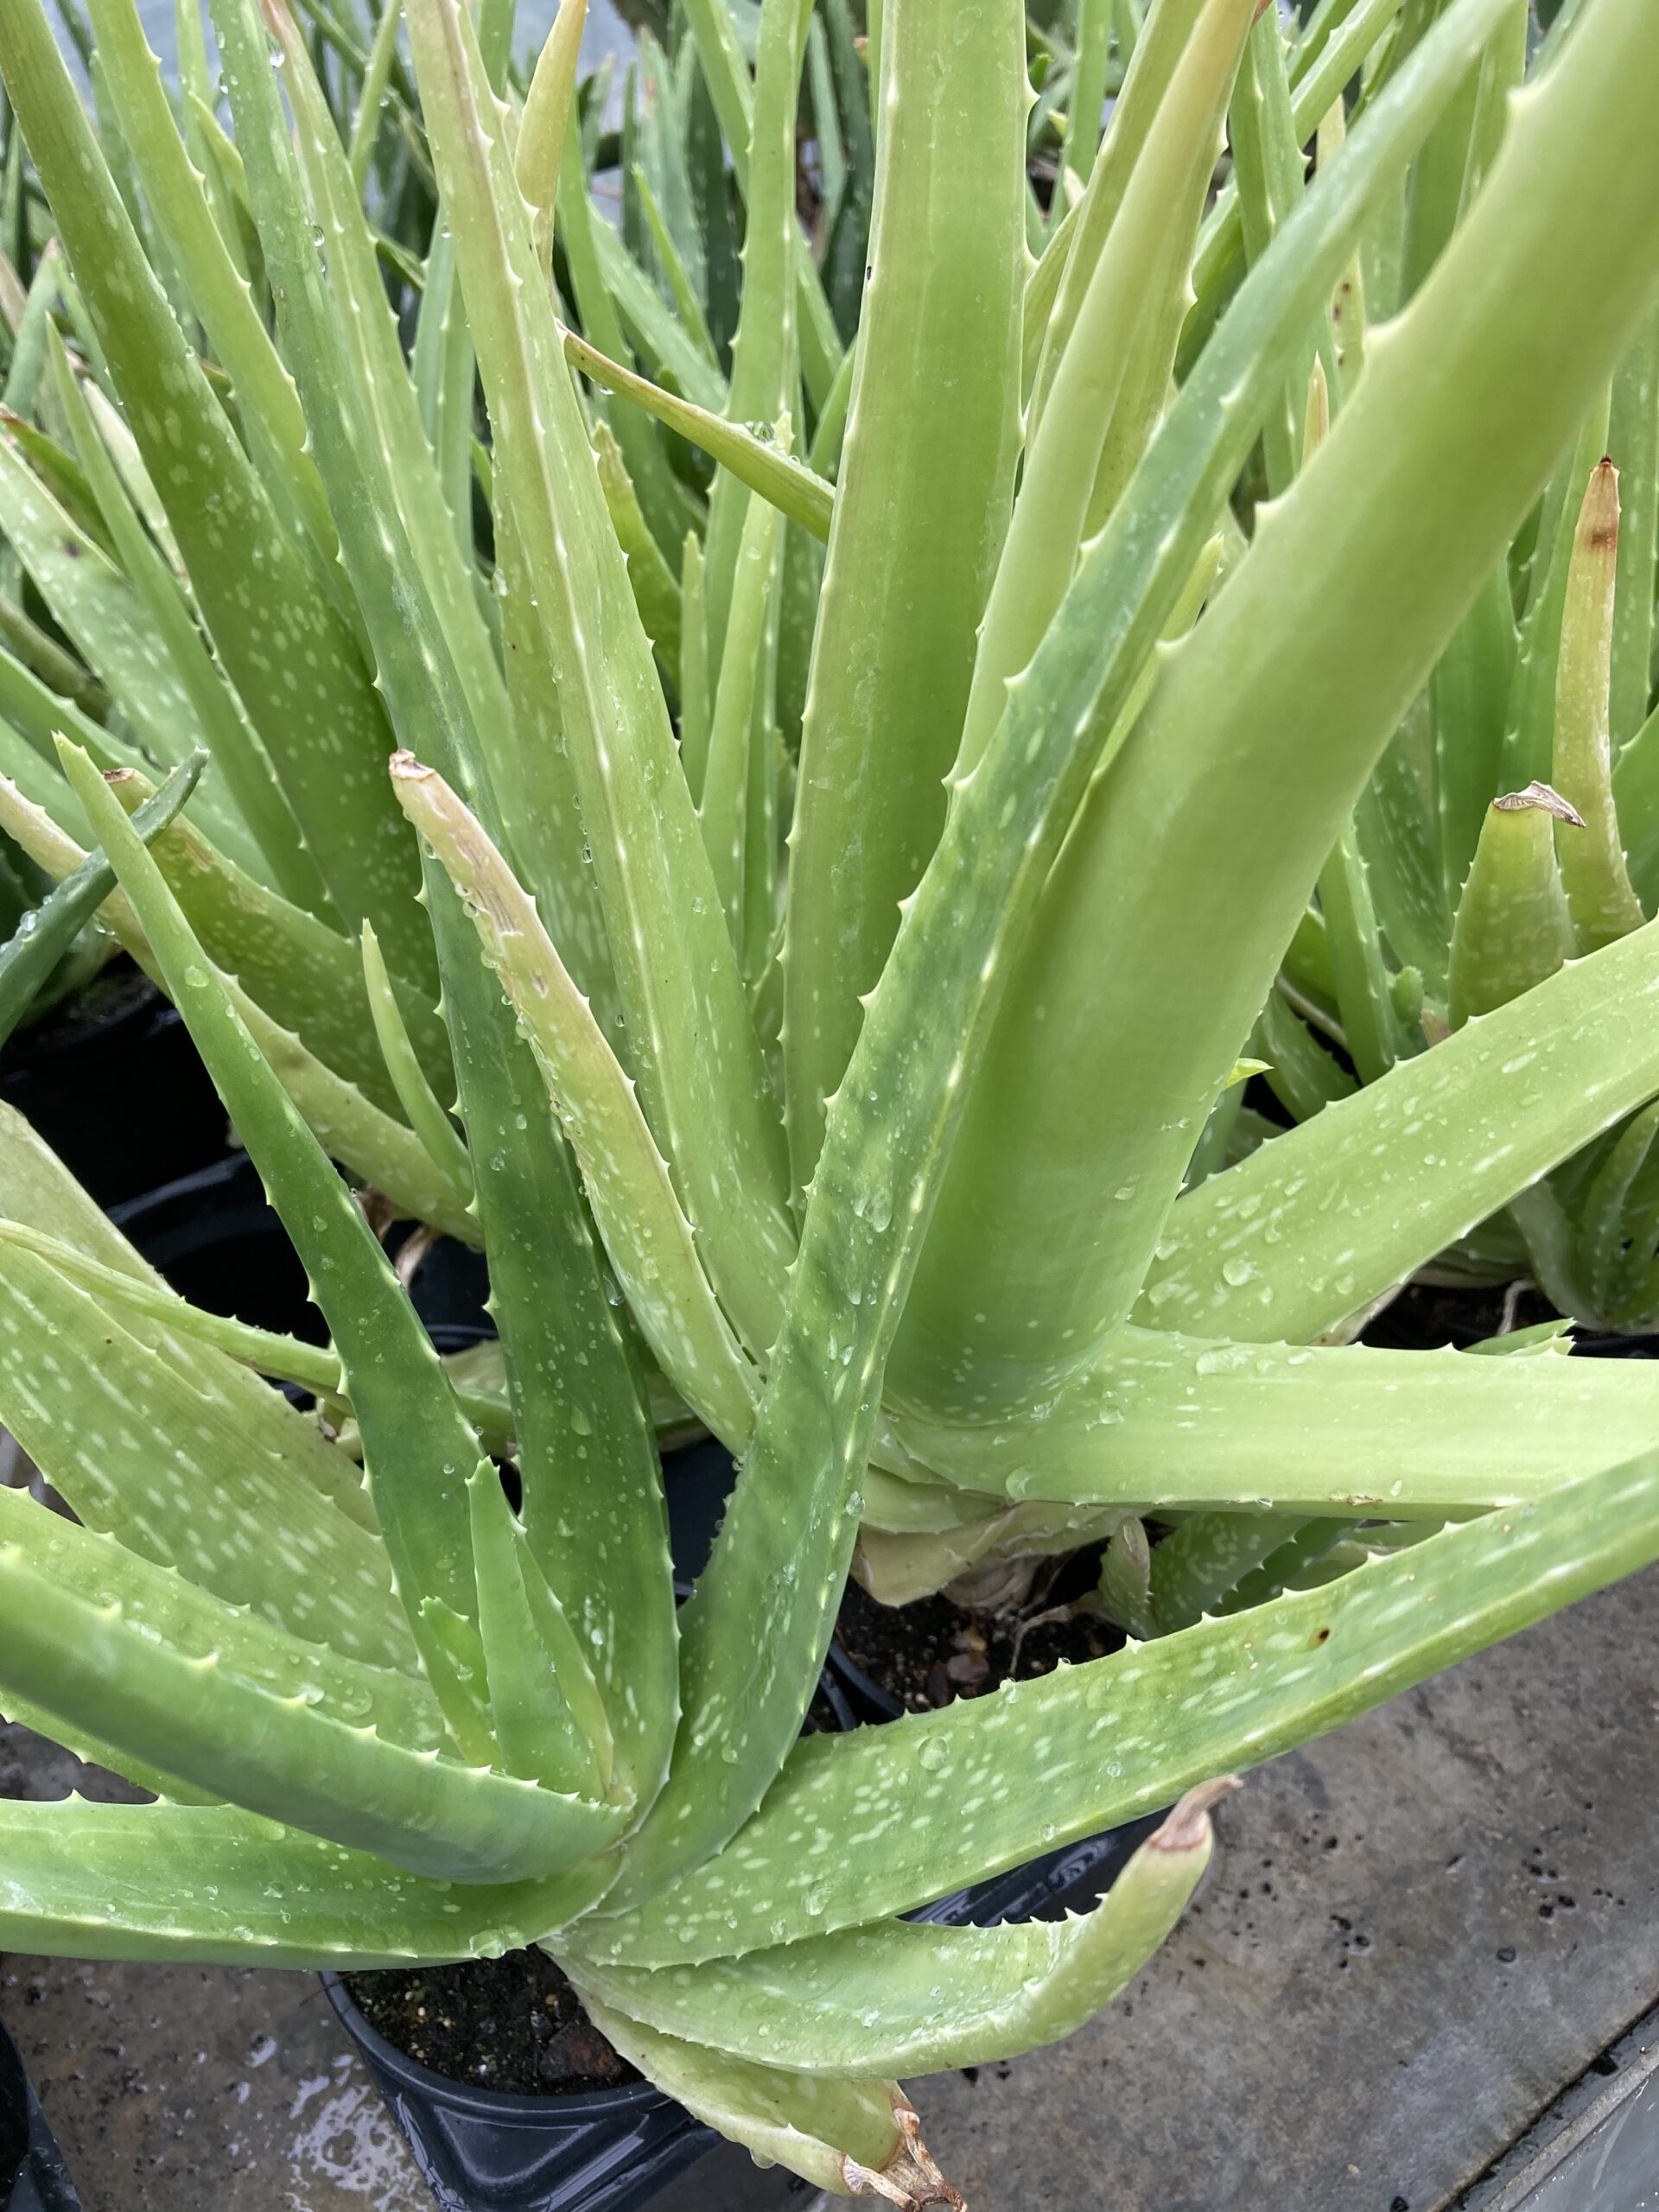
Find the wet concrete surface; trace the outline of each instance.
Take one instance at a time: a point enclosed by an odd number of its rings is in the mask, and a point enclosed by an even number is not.
[[[1220,1847],[1205,1889],[1173,1942],[1125,1997],[1069,2043],[1014,2063],[919,2085],[929,2142],[979,2212],[1439,2212],[1659,1998],[1659,1860],[1653,1849],[1659,1783],[1659,1570],[1589,1602],[1254,1777],[1221,1813]],[[430,2202],[311,1979],[291,1974],[88,1966],[12,1957],[0,1963],[0,2013],[16,2037],[93,2212],[425,2212]],[[0,1743],[0,1794],[61,1795],[74,1765],[18,1732]]]

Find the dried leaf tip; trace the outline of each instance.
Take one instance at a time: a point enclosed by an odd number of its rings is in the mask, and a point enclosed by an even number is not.
[[[1491,802],[1494,810],[1508,813],[1520,812],[1540,808],[1560,821],[1579,828],[1586,827],[1584,818],[1560,793],[1548,785],[1535,779],[1520,791],[1499,796]]]
[[[1616,552],[1618,538],[1620,514],[1618,491],[1619,473],[1610,456],[1604,456],[1592,471],[1580,516],[1577,534],[1578,545],[1581,551],[1611,556]]]
[[[844,2154],[840,2162],[848,2192],[855,2196],[880,2196],[901,2208],[901,2212],[923,2212],[923,2208],[943,2204],[955,2212],[967,2212],[965,2200],[945,2181],[922,2139],[918,2118],[914,2110],[895,2098],[893,2113],[901,2138],[896,2152],[879,2173]]]
[[[432,778],[434,772],[419,760],[412,752],[400,748],[390,756],[389,771],[394,779],[409,780],[426,780]]]
[[[1206,1845],[1211,1836],[1210,1812],[1212,1807],[1243,1787],[1237,1776],[1225,1775],[1211,1779],[1186,1792],[1148,1841],[1149,1847],[1173,1853],[1191,1850]]]

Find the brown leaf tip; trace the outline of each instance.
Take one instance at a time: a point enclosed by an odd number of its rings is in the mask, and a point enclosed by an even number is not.
[[[1497,811],[1518,812],[1536,809],[1548,812],[1556,819],[1577,827],[1586,827],[1584,819],[1565,798],[1548,785],[1535,779],[1520,791],[1499,796],[1491,804]]]
[[[422,780],[430,778],[433,772],[410,750],[400,748],[390,756],[389,766],[391,774],[396,779],[412,780]]]
[[[893,2114],[901,2139],[894,2153],[878,2173],[844,2154],[840,2163],[848,2191],[854,2196],[879,2196],[900,2208],[900,2212],[923,2212],[923,2208],[943,2204],[951,2212],[968,2212],[963,2197],[945,2181],[922,2139],[918,2116],[910,2107],[895,2098]]]
[[[1237,1776],[1225,1775],[1208,1780],[1185,1793],[1148,1841],[1148,1847],[1169,1852],[1180,1852],[1200,1847],[1208,1842],[1211,1834],[1210,1811],[1217,1802],[1243,1787]]]

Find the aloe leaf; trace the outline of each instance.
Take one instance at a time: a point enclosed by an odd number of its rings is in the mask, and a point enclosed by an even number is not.
[[[276,0],[266,12],[285,64],[281,76],[296,124],[290,143],[279,84],[255,0],[217,0],[228,89],[238,121],[268,262],[282,294],[280,322],[292,348],[323,471],[341,524],[342,547],[398,735],[423,744],[475,797],[487,782],[490,760],[511,732],[507,696],[438,473],[421,429],[420,413],[375,256],[338,136],[291,16]],[[392,963],[421,980],[423,970],[409,969],[373,915]]]
[[[302,1121],[216,977],[159,872],[84,756],[65,747],[65,766],[134,907],[161,970],[299,1254],[336,1346],[364,1439],[365,1471],[395,1579],[423,1660],[453,1726],[468,1712],[467,1657],[476,1643],[475,1606],[464,1481],[478,1463],[478,1447],[430,1344],[361,1211]],[[433,1606],[455,1623],[461,1657],[440,1643]]]
[[[43,1949],[59,1956],[299,1967],[407,1966],[499,1955],[544,1934],[560,1916],[563,1884],[531,1881],[501,1887],[423,1879],[364,1851],[350,1849],[233,1806],[102,1805],[73,1798],[65,1802],[0,1802],[0,1933],[10,1948]],[[190,1909],[181,1910],[178,1869],[189,1869]]]
[[[170,1289],[102,1263],[59,1237],[0,1217],[0,1241],[34,1252],[101,1300],[129,1313],[144,1315],[194,1344],[212,1346],[261,1374],[296,1383],[320,1396],[343,1396],[344,1383],[338,1358],[330,1348],[271,1332],[192,1306]],[[471,1389],[452,1374],[457,1396],[488,1450],[511,1456],[513,1438],[510,1412],[499,1391]],[[334,1503],[352,1511],[358,1495],[330,1490]],[[365,1504],[351,1515],[365,1526],[373,1526],[372,1510]]]
[[[1210,1774],[1261,1764],[1659,1557],[1659,1460],[1650,1454],[1554,1489],[1535,1501],[1444,1531],[1394,1556],[1379,1555],[1336,1583],[1012,1687],[998,1696],[845,1736],[804,1738],[744,1833],[741,1854],[692,1872],[630,1913],[592,1919],[582,1929],[582,1955],[597,1962],[661,1967],[728,1955],[902,1912],[1031,1855],[1161,1806]],[[856,1815],[861,1848],[845,1851],[846,1821]]]
[[[1455,914],[1449,965],[1448,1020],[1453,1028],[1508,1003],[1556,972],[1574,948],[1574,931],[1557,857],[1557,822],[1567,830],[1560,848],[1586,827],[1581,817],[1550,786],[1535,783],[1523,791],[1499,796],[1488,809],[1471,867]]]
[[[132,0],[92,0],[92,13],[105,81],[155,224],[166,238],[174,264],[217,359],[232,381],[239,418],[268,493],[296,543],[310,545],[323,578],[330,574],[339,549],[334,526],[308,438],[304,416],[293,383],[253,302],[244,269],[238,267],[213,203],[216,196],[207,172],[187,151]],[[179,46],[181,68],[188,72],[193,51],[202,48],[200,7],[184,0],[176,12],[188,27]],[[211,109],[211,89],[200,80],[194,88]],[[205,78],[204,53],[194,67]]]
[[[515,179],[524,198],[534,212],[534,237],[539,259],[545,270],[550,264],[555,208],[563,165],[563,152],[567,120],[575,92],[582,35],[586,18],[586,0],[560,0],[526,92],[515,153]]]
[[[91,921],[114,883],[114,872],[100,855],[92,855],[24,918],[0,952],[0,1045],[10,1035],[81,930]],[[185,804],[197,781],[207,756],[200,755],[172,772],[163,786],[135,817],[134,830],[147,843],[168,826]]]
[[[187,818],[151,844],[153,855],[208,953],[275,1020],[301,1036],[311,1051],[383,1109],[400,1103],[376,1052],[364,1016],[369,1012],[361,970],[349,944],[338,931],[247,876],[196,830]],[[417,988],[398,978],[391,983],[403,1020],[416,1039],[421,1062],[442,1077],[449,1063],[442,1021]],[[149,780],[136,772],[115,771],[105,778],[128,813],[141,804]]]
[[[1358,0],[1338,30],[1319,50],[1310,67],[1298,75],[1292,92],[1292,124],[1296,144],[1304,146],[1313,137],[1319,124],[1401,15],[1402,0]],[[1185,328],[1177,362],[1177,376],[1184,382],[1209,334],[1244,241],[1236,184],[1230,181],[1217,195],[1201,236],[1192,272],[1196,299]]]
[[[401,1213],[472,1243],[479,1234],[464,1202],[411,1131],[388,1115],[308,1049],[299,1037],[274,1020],[232,976],[220,971],[217,980],[309,1128],[333,1157],[390,1198]],[[0,824],[48,874],[60,879],[86,858],[85,849],[16,783],[0,775]],[[166,982],[125,893],[118,888],[99,911],[124,947],[156,982]]]
[[[837,1094],[804,1218],[801,1247],[748,1453],[710,1561],[682,1619],[686,1719],[669,1783],[635,1838],[613,1898],[630,1903],[728,1840],[785,1754],[819,1665],[852,1545],[855,1482],[875,1437],[879,1383],[963,1109],[964,1084],[1001,1004],[1010,964],[1089,779],[1096,708],[1105,728],[1135,679],[1116,658],[1122,636],[1142,624],[1149,649],[1202,550],[1172,529],[1150,596],[1141,539],[1109,529],[1088,553],[1066,601],[1078,622],[1056,624],[976,768],[956,780],[942,837],[867,1007],[848,1077]],[[1217,352],[1208,365],[1236,410],[1236,366]],[[766,1563],[787,1549],[795,1574],[782,1602]],[[1115,668],[1121,690],[1102,703],[1102,687]],[[1184,486],[1177,513],[1192,514]]]
[[[624,554],[639,618],[664,672],[671,678],[677,671],[680,654],[680,584],[652,532],[639,502],[621,450],[607,423],[600,420],[594,426],[593,440],[601,483],[613,527]]]
[[[620,1797],[648,1803],[665,1772],[678,1713],[674,1604],[661,1471],[609,1281],[595,1249],[569,1151],[545,1109],[543,1080],[461,907],[436,862],[428,861],[428,899],[437,931],[448,1014],[457,1043],[461,1111],[475,1159],[489,1162],[476,1202],[490,1260],[493,1309],[500,1332],[522,1485],[525,1548],[515,1571],[529,1614],[516,1617],[500,1603],[516,1597],[504,1575],[495,1609],[506,1616],[493,1630],[483,1560],[479,1584],[486,1643],[546,1649],[568,1713]],[[493,1698],[501,1669],[491,1656]],[[524,1719],[533,1731],[533,1686]]]
[[[1606,448],[1609,404],[1605,389],[1593,396],[1573,441],[1560,453],[1545,493],[1539,539],[1531,559],[1527,600],[1506,716],[1502,779],[1511,789],[1549,774],[1562,624],[1583,487]]]
[[[79,457],[123,570],[139,594],[170,675],[182,689],[216,769],[252,840],[258,863],[254,873],[294,903],[314,914],[327,903],[321,880],[301,842],[297,823],[239,704],[216,668],[175,576],[145,531],[90,416],[61,341],[54,332],[50,352],[54,391],[67,416]],[[143,699],[142,719],[168,713],[165,699]],[[134,696],[112,682],[118,697]]]
[[[929,1335],[987,1395],[1011,1402],[1084,1352],[1134,1302],[1209,1108],[1259,1009],[1316,872],[1459,616],[1510,539],[1567,434],[1644,311],[1659,271],[1659,164],[1635,154],[1628,70],[1659,62],[1659,17],[1643,20],[1655,48],[1627,48],[1637,18],[1590,17],[1516,122],[1487,189],[1368,371],[1313,465],[1302,473],[1202,622],[1170,652],[1148,707],[1076,826],[1004,1003],[998,1032],[969,1105],[916,1294]],[[1299,265],[1292,227],[1313,210],[1312,232],[1363,140],[1357,126],[1340,160],[1313,187],[1250,279]],[[1226,361],[1234,409],[1243,379],[1228,335],[1249,334],[1255,373],[1273,359],[1245,289],[1205,353],[1211,376]],[[1148,524],[1160,449],[1183,451],[1187,405],[1211,388],[1197,370],[1144,463],[1135,527]],[[1043,1174],[1054,1158],[1071,1160],[1112,1203],[1080,1211]],[[1491,26],[1485,12],[1454,9],[1414,52],[1443,63],[1442,29],[1456,44]],[[1600,192],[1616,175],[1629,222],[1602,223]],[[1086,604],[1093,563],[1086,558],[1069,601]],[[1111,947],[1110,959],[1078,963],[1078,942]],[[1294,594],[1307,595],[1308,616],[1285,627]],[[1300,734],[1317,725],[1325,741],[1309,757]],[[1546,361],[1535,320],[1560,350]],[[1045,647],[1059,652],[1064,612]],[[1578,228],[1593,204],[1593,238]]]
[[[709,361],[718,367],[718,357],[702,308],[699,292],[645,169],[636,164],[631,173],[656,256],[666,278],[676,310]],[[690,184],[672,204],[678,209],[689,204]]]
[[[707,761],[712,704],[702,547],[695,532],[687,532],[682,566],[682,646],[677,683],[680,702],[680,760],[694,804],[700,801]]]
[[[785,1209],[782,1138],[748,1008],[673,741],[651,652],[635,610],[622,556],[610,528],[549,296],[538,282],[498,120],[480,104],[476,48],[454,0],[416,0],[410,19],[451,223],[467,241],[460,262],[496,433],[496,474],[540,602],[533,618],[556,671],[564,745],[579,793],[624,1006],[631,1057],[653,1131],[702,1234],[715,1288],[746,1338],[764,1344],[775,1328],[779,1286],[795,1242]]]
[[[240,1664],[232,1636],[238,1617],[188,1583],[134,1560],[123,1560],[105,1586],[85,1591],[17,1540],[16,1514],[0,1502],[9,1539],[0,1549],[0,1586],[10,1624],[0,1677],[47,1710],[87,1722],[159,1768],[261,1812],[443,1880],[497,1882],[557,1872],[606,1845],[620,1823],[617,1812],[427,1750],[410,1749],[385,1738],[372,1719],[346,1719],[308,1700],[306,1668],[296,1669],[299,1689],[264,1681]],[[157,1580],[166,1580],[172,1605],[166,1635],[158,1637],[146,1599]],[[30,1500],[16,1510],[46,1517]]]
[[[1107,436],[1119,424],[1119,404],[1145,341],[1148,302],[1184,283],[1194,233],[1217,152],[1220,117],[1249,22],[1254,0],[1207,0],[1139,148],[1136,162],[1053,371],[1039,425],[1027,442],[1012,522],[985,607],[958,755],[958,772],[972,769],[1001,715],[1007,683],[1028,664],[1066,590],[1084,536]],[[1169,380],[1166,359],[1156,377],[1160,401]],[[1130,440],[1129,467],[1139,455]]]
[[[580,140],[573,134],[566,138],[558,203],[560,232],[577,311],[592,343],[612,359],[625,355],[628,348],[616,305],[612,297],[596,233],[607,226],[592,207]],[[677,548],[689,517],[664,448],[648,420],[632,408],[608,407],[606,410],[659,548],[665,553]]]
[[[1130,1327],[1118,1330],[1089,1369],[1030,1413],[955,1429],[902,1417],[894,1423],[898,1440],[920,1463],[979,1493],[1143,1510],[1339,1510],[1401,1518],[1442,1517],[1522,1502],[1643,1446],[1659,1389],[1645,1374],[1555,1360],[1471,1359],[1464,1353],[1207,1341]]]
[[[472,1165],[467,1148],[433,1091],[409,1034],[391,981],[372,925],[365,923],[361,942],[363,970],[373,1029],[395,1093],[406,1118],[432,1158],[470,1205],[475,1188]]]
[[[402,0],[383,0],[358,97],[358,104],[347,149],[353,177],[360,194],[368,178],[387,101],[387,88],[396,54],[402,20]]]
[[[79,527],[22,459],[15,435],[0,430],[0,524],[57,622],[75,642],[128,716],[130,726],[155,759],[173,766],[200,747],[214,749],[172,658],[166,639],[132,583]],[[200,802],[204,817],[232,855],[259,878],[270,872],[261,842],[238,804],[210,779]],[[97,749],[107,760],[120,758],[102,737]],[[49,696],[41,704],[57,712]]]
[[[1581,819],[1557,837],[1561,880],[1580,952],[1590,952],[1642,925],[1645,917],[1629,881],[1612,798],[1609,710],[1620,516],[1618,470],[1605,459],[1592,468],[1577,520],[1563,602],[1556,682],[1552,779],[1561,797]]]
[[[698,447],[745,485],[822,541],[829,538],[835,496],[833,486],[779,445],[770,430],[764,439],[746,423],[727,420],[652,384],[607,358],[582,337],[567,330],[563,336],[567,358],[594,383],[627,400]]]
[[[744,279],[737,329],[734,338],[728,411],[736,421],[772,423],[793,411],[798,374],[795,276],[798,247],[796,124],[808,11],[798,0],[762,0],[744,188],[747,212],[743,251]],[[705,594],[711,664],[717,672],[724,669],[728,625],[734,618],[742,556],[740,543],[751,500],[745,486],[730,475],[716,478],[711,495],[705,550]]]
[[[1167,1223],[1135,1317],[1154,1326],[1274,1343],[1316,1337],[1410,1274],[1659,1089],[1659,1048],[1652,1046],[1646,1008],[1659,994],[1659,926],[1651,925],[1555,976],[1293,1131],[1178,1202]]]
[[[765,728],[756,729],[757,710],[761,708],[769,622],[776,617],[779,512],[762,499],[746,491],[742,524],[719,665],[698,815],[713,875],[735,950],[742,952],[746,940],[746,854],[754,766],[751,753],[764,741]]]
[[[412,1660],[378,1540],[291,1471],[278,1436],[249,1433],[238,1418],[241,1408],[197,1382],[185,1363],[150,1358],[123,1316],[14,1244],[8,1251],[3,1299],[15,1323],[64,1349],[53,1365],[27,1358],[10,1337],[0,1354],[0,1396],[8,1426],[89,1528],[110,1533],[161,1567],[176,1567],[231,1605],[252,1607],[265,1620],[353,1658],[402,1667]]]
[[[962,2212],[963,2199],[944,2182],[921,2139],[918,2123],[896,2082],[868,2080],[840,2081],[736,2057],[656,2030],[620,2012],[583,1986],[583,2000],[600,2031],[651,2080],[707,2124],[746,2146],[758,2160],[783,2164],[811,2183],[840,2195],[877,2196],[908,2212],[941,2204]]]
[[[822,1138],[826,1102],[840,1083],[860,1027],[860,998],[875,984],[893,938],[899,902],[913,890],[941,832],[944,777],[958,748],[987,590],[1008,523],[1019,439],[1024,123],[1027,95],[1020,10],[1003,0],[967,14],[937,0],[887,25],[887,97],[910,114],[910,127],[881,134],[866,292],[805,714],[787,890],[784,1053],[791,1164],[798,1185],[809,1181]],[[894,579],[916,580],[908,620],[887,620]]]
[[[397,821],[380,768],[387,748],[385,718],[352,636],[327,595],[309,556],[289,539],[142,254],[37,0],[21,0],[0,32],[0,65],[139,448],[167,506],[211,639],[276,772],[335,906],[349,925],[372,918],[397,967],[425,981],[431,972],[429,938],[413,898],[416,869],[405,840],[386,832]]]
[[[632,350],[655,367],[658,383],[671,380],[685,398],[709,411],[719,414],[728,402],[727,378],[710,364],[694,338],[685,330],[628,251],[614,227],[598,210],[589,207],[589,230],[598,269]],[[601,345],[609,359],[627,349],[622,346]]]
[[[283,1469],[287,1480],[315,1490],[363,1529],[376,1526],[358,1467],[324,1439],[317,1425],[244,1368],[158,1325],[123,1301],[115,1310],[124,1327],[162,1364],[174,1369],[218,1420],[222,1415],[249,1452],[264,1454]],[[59,1240],[163,1300],[174,1295],[19,1116],[10,1108],[0,1108],[0,1211],[12,1221]],[[413,1654],[401,1622],[389,1606],[395,1659],[412,1662]]]
[[[1256,1511],[1246,1512],[1198,1512],[1166,1532],[1148,1561],[1147,1597],[1157,1633],[1191,1627],[1218,1607],[1221,1600],[1303,1524],[1299,1514]]]
[[[1618,553],[1618,583],[1611,655],[1609,728],[1615,755],[1637,733],[1646,720],[1650,697],[1659,524],[1659,318],[1644,328],[1614,378],[1609,433],[1610,450],[1619,468],[1624,506]]]
[[[187,1553],[180,1566],[156,1560],[116,1530],[107,1533],[71,1522],[19,1491],[8,1490],[0,1500],[0,1539],[31,1575],[47,1576],[75,1602],[118,1612],[131,1630],[203,1664],[215,1657],[227,1675],[325,1718],[371,1726],[392,1743],[418,1751],[435,1751],[444,1741],[442,1717],[425,1682],[404,1669],[350,1655],[273,1618],[275,1606],[238,1605],[198,1580],[199,1563]],[[275,1548],[280,1532],[251,1521],[242,1547],[253,1536]],[[152,1461],[166,1462],[171,1439],[151,1446]],[[49,1688],[37,1694],[48,1708],[54,1701]],[[137,1356],[125,1347],[118,1356],[124,1365]],[[297,1542],[315,1531],[296,1530]]]
[[[1192,1791],[1128,1860],[1099,1907],[1082,1916],[982,1929],[897,1922],[846,1930],[695,1967],[670,1970],[578,1967],[583,1988],[652,2028],[752,2060],[836,2078],[925,2072],[986,2063],[1063,2038],[1112,1999],[1144,1966],[1173,1928],[1208,1865],[1213,1839],[1208,1808],[1231,1783]]]
[[[627,1079],[542,926],[536,909],[479,825],[435,773],[401,758],[393,766],[400,803],[448,874],[474,923],[486,961],[512,1002],[581,1171],[596,1224],[633,1313],[656,1358],[702,1417],[734,1447],[741,1447],[752,1423],[755,1379],[710,1291],[691,1230]]]

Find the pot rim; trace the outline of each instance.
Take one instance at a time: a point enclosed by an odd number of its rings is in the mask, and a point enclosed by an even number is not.
[[[542,2094],[505,2091],[458,2080],[441,2073],[397,2049],[373,2027],[353,1999],[339,1970],[324,1968],[319,1974],[323,1988],[340,2020],[374,2067],[384,2069],[432,2101],[456,2108],[479,2111],[493,2119],[546,2121],[563,2112],[582,2121],[634,2113],[645,2107],[674,2101],[648,2080],[594,2089]]]

